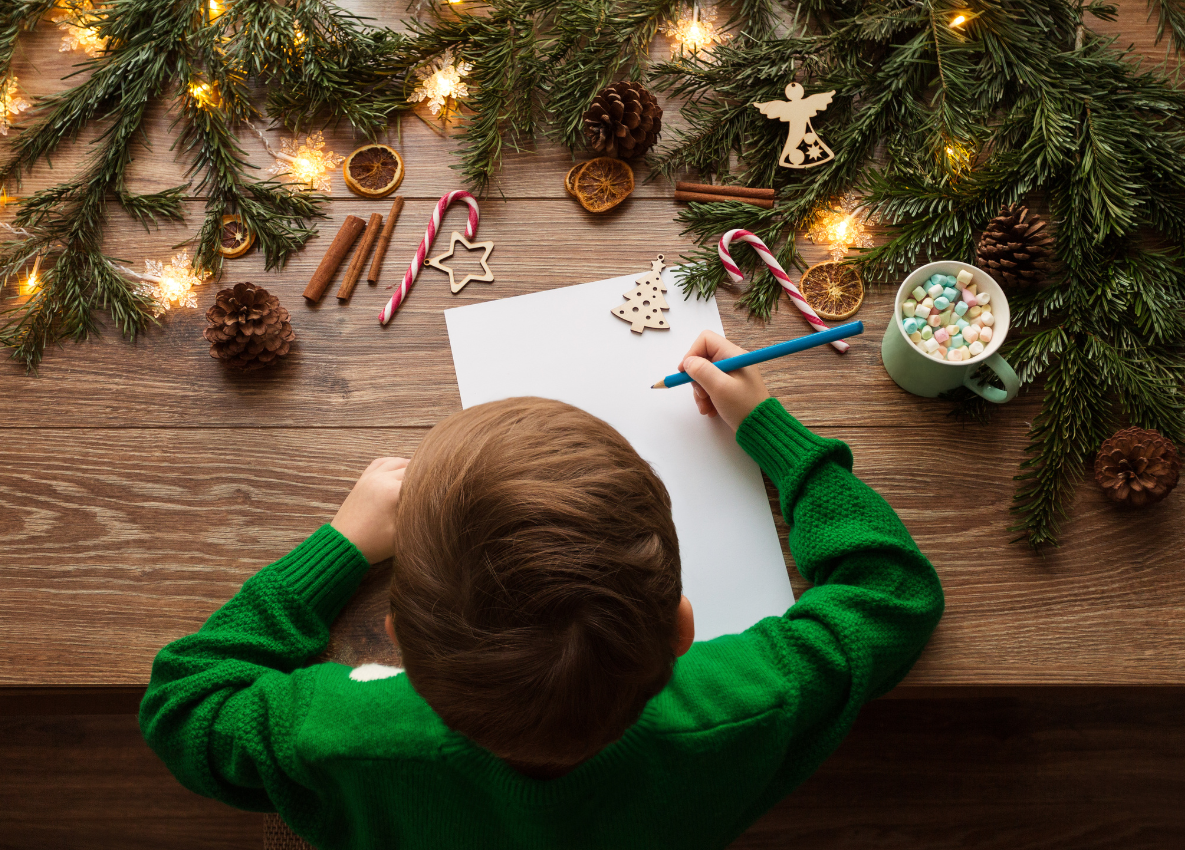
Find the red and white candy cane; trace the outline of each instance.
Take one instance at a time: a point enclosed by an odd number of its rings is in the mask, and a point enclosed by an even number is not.
[[[829,328],[808,303],[761,239],[754,234],[744,229],[734,229],[723,234],[719,242],[718,253],[725,270],[734,283],[740,283],[743,279],[743,275],[732,259],[728,247],[735,239],[751,244],[794,303],[804,315],[815,331],[827,330]],[[842,340],[837,340],[829,343],[842,353],[851,346]]]
[[[468,218],[465,230],[466,239],[471,239],[475,237],[479,221],[479,211],[477,201],[469,192],[462,190],[454,190],[443,196],[438,202],[427,225],[426,232],[402,281],[379,315],[380,324],[385,325],[406,298],[425,261],[427,252],[433,243],[445,212],[454,200],[463,200],[469,207]]]

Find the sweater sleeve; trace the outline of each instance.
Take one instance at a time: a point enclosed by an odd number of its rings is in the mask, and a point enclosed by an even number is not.
[[[264,811],[304,809],[311,817],[317,805],[294,751],[295,737],[311,696],[315,668],[296,669],[327,646],[330,626],[370,566],[358,550],[331,526],[325,525],[289,554],[256,574],[195,633],[173,642],[158,652],[139,717],[145,739],[183,785],[194,791],[244,809]]]
[[[770,804],[800,781],[830,754],[850,729],[862,704],[892,689],[913,666],[943,613],[944,601],[938,577],[891,507],[876,493],[852,474],[852,453],[844,442],[818,437],[791,416],[775,398],[760,404],[739,427],[736,439],[778,487],[784,519],[790,526],[789,545],[801,575],[813,584],[782,617],[767,618],[746,632],[785,682],[787,762],[764,804]]]

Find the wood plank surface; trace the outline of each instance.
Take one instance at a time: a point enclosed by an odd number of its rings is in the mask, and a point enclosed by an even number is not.
[[[12,685],[143,685],[154,653],[162,644],[194,630],[257,569],[282,555],[333,514],[362,468],[375,456],[412,454],[426,429],[387,428],[325,429],[59,429],[10,431],[16,441],[0,447],[0,535],[4,540],[5,593],[0,596],[0,683]],[[940,441],[922,430],[867,427],[821,428],[820,433],[845,439],[854,447],[857,473],[891,503],[939,570],[948,599],[947,615],[908,683],[915,686],[1005,684],[1185,684],[1185,648],[1179,624],[1185,620],[1185,575],[1175,568],[1183,543],[1181,525],[1172,500],[1140,514],[1119,514],[1091,487],[1084,487],[1067,528],[1065,547],[1043,558],[1009,542],[1007,506],[1023,436],[1018,427],[966,432],[953,425]],[[1000,464],[983,467],[972,495],[942,472],[952,443],[965,442]],[[383,643],[377,629],[382,616],[383,583],[373,582],[363,606],[374,615],[342,628],[361,642]],[[798,593],[806,587],[795,571],[790,572]]]
[[[427,268],[398,317],[384,330],[374,318],[415,249],[435,199],[456,185],[454,141],[441,138],[413,117],[387,135],[406,157],[405,206],[389,252],[381,286],[361,285],[347,306],[330,296],[311,307],[299,295],[344,216],[387,212],[390,203],[348,196],[339,175],[320,235],[282,271],[265,274],[258,251],[229,264],[222,285],[250,279],[276,292],[291,311],[299,342],[285,363],[263,374],[231,375],[209,356],[201,332],[216,284],[200,288],[201,309],[174,311],[133,345],[112,334],[50,352],[37,378],[6,362],[0,372],[0,688],[143,687],[152,655],[164,642],[193,630],[250,575],[330,518],[359,471],[377,454],[410,454],[429,427],[460,407],[442,311],[446,308],[644,270],[658,251],[674,258],[692,246],[679,232],[669,183],[643,180],[632,198],[604,217],[586,214],[561,188],[572,154],[546,141],[532,154],[509,154],[496,189],[483,202],[479,238],[495,240],[493,284],[474,284],[452,297],[440,273]],[[859,474],[890,501],[937,566],[947,592],[947,614],[934,640],[905,684],[910,688],[1092,684],[1185,685],[1185,577],[1176,566],[1185,544],[1180,493],[1145,513],[1116,512],[1085,482],[1064,529],[1065,546],[1041,558],[1010,541],[1008,507],[1037,397],[1032,391],[998,410],[990,426],[954,423],[945,402],[912,398],[889,381],[878,358],[894,286],[874,287],[859,315],[869,329],[845,356],[820,348],[763,367],[770,387],[807,426],[852,443]],[[147,233],[114,211],[106,250],[139,269],[145,259],[166,260],[199,224],[201,200],[187,201],[187,222]],[[345,661],[387,651],[374,627],[382,608],[382,575],[377,572],[338,628],[330,654]],[[15,67],[25,91],[36,95],[65,88],[57,29],[45,24],[22,41]],[[148,192],[185,182],[170,147],[167,103],[150,119],[150,142],[133,165],[132,188]],[[727,292],[719,301],[728,336],[750,348],[804,333],[804,322],[787,302],[769,324],[746,321]],[[1150,57],[1160,57],[1142,2],[1124,0],[1118,24],[1095,24]],[[68,147],[26,181],[22,193],[51,185],[76,169],[93,134]],[[345,154],[358,143],[346,128],[327,132],[330,148]],[[385,18],[399,11],[376,0],[360,0],[349,7]],[[245,140],[254,163],[271,165],[260,142]],[[444,230],[461,227],[462,212],[447,217]],[[822,259],[823,251],[807,243],[808,260]]]
[[[733,845],[734,850],[779,850],[798,846],[821,850],[947,850],[955,847],[997,850],[1165,850],[1185,845],[1185,774],[1179,768],[1185,753],[1179,694],[1101,694],[1090,696],[964,700],[879,700],[865,707],[847,739],[817,773],[762,818]],[[183,789],[142,741],[134,717],[0,717],[0,849],[51,850],[76,847],[91,850],[255,850],[262,845],[263,818],[203,799]]]

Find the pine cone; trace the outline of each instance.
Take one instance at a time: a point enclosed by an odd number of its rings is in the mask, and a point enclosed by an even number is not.
[[[1134,427],[1130,427],[1117,432],[1102,444],[1094,465],[1095,478],[1109,498],[1117,502],[1137,507],[1153,504],[1165,498],[1178,483],[1181,464],[1176,448],[1172,442],[1155,431]]]
[[[1052,253],[1053,239],[1045,230],[1047,223],[1037,216],[1030,216],[1026,207],[1016,204],[1003,208],[984,230],[977,246],[978,264],[1006,288],[1032,287],[1041,283],[1051,268],[1049,258]]]
[[[629,159],[643,155],[653,147],[661,130],[662,110],[654,96],[639,83],[622,81],[608,87],[598,94],[583,116],[584,130],[591,148],[603,155],[625,159]]]
[[[210,325],[203,332],[203,337],[211,343],[210,352],[212,356],[225,362],[230,366],[245,370],[254,370],[268,365],[288,353],[295,334],[290,324],[288,311],[281,306],[277,297],[251,283],[239,283],[218,293],[214,304],[205,315]]]

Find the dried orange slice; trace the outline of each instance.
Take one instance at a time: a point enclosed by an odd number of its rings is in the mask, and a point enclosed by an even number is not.
[[[821,318],[828,320],[838,320],[847,318],[855,314],[861,306],[864,296],[864,286],[860,275],[853,266],[835,261],[825,261],[807,268],[798,286],[807,302]]]
[[[246,253],[251,247],[255,240],[254,234],[249,231],[243,226],[240,215],[223,215],[218,250],[221,255],[231,259],[239,257]]]
[[[567,192],[574,197],[576,196],[575,181],[576,177],[581,169],[588,163],[583,161],[573,165],[567,173],[565,177],[564,185]]]
[[[347,157],[343,163],[343,175],[348,188],[356,194],[366,198],[376,199],[387,196],[398,187],[404,177],[404,164],[399,154],[393,149],[387,146],[375,143],[366,145],[356,150]]]
[[[600,157],[587,161],[574,177],[575,195],[585,209],[594,213],[601,213],[613,208],[631,194],[634,188],[634,175],[629,165],[622,161],[611,157]]]

